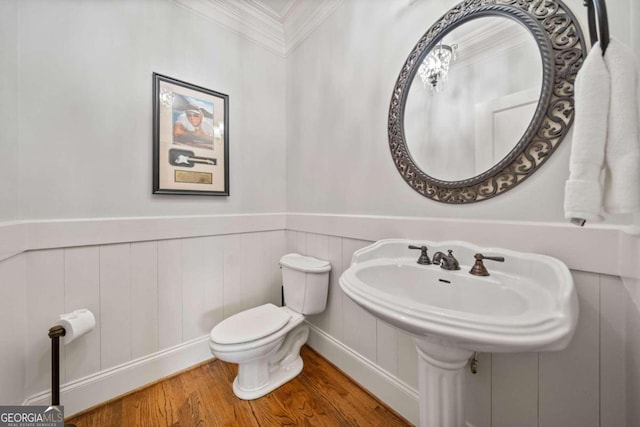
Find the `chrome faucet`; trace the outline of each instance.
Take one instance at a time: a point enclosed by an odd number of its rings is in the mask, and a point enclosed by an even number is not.
[[[440,265],[441,268],[447,270],[460,270],[459,262],[453,255],[453,251],[448,249],[448,255],[446,255],[442,252],[438,251],[433,256],[433,264]]]

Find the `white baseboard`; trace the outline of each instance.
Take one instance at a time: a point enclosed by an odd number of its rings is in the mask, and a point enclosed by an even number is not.
[[[307,344],[316,351],[340,369],[345,372],[354,380],[402,416],[415,425],[419,425],[419,396],[416,390],[370,361],[366,359],[345,345],[308,322],[306,322],[310,329],[310,333]]]
[[[212,358],[208,345],[209,336],[207,335],[161,351],[88,376],[62,385],[60,392],[60,402],[64,407],[65,417],[68,417],[170,375]],[[51,401],[51,391],[45,391],[27,398],[22,405],[49,405]]]

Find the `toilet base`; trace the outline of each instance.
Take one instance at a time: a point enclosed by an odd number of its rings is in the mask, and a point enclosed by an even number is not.
[[[287,334],[279,348],[267,357],[239,364],[238,374],[233,383],[233,390],[236,396],[245,400],[252,400],[263,396],[274,390],[295,377],[302,371],[303,362],[300,356],[300,350],[307,340],[309,333],[309,329],[305,324],[300,324]]]
[[[258,389],[247,390],[242,388],[239,384],[238,376],[233,380],[233,393],[239,398],[245,400],[252,400],[263,396],[269,393],[295,377],[303,370],[303,362],[300,356],[297,356],[297,358],[283,366],[281,366],[275,370],[269,373],[269,381]]]

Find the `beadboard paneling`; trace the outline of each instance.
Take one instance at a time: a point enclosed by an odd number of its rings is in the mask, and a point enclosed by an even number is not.
[[[269,284],[270,282],[271,292],[270,302],[278,306],[282,305],[282,277],[279,263],[282,256],[287,253],[286,246],[285,235],[283,231],[273,231],[264,233],[269,247],[269,259],[264,267],[265,271],[265,279]]]
[[[208,265],[210,261],[208,257],[207,237],[201,237],[199,238],[191,238],[183,240],[182,267],[182,312],[183,340],[190,340],[206,334],[207,330],[203,320],[205,311],[205,291],[207,283],[209,279],[206,274]]]
[[[599,344],[600,354],[600,396],[601,402],[600,426],[625,426],[625,412],[629,402],[636,402],[640,400],[628,400],[625,391],[626,371],[625,336],[627,331],[625,326],[627,303],[629,297],[619,277],[601,275],[600,282],[600,340]]]
[[[85,308],[89,310],[94,314],[96,321],[96,326],[94,330],[76,339],[66,346],[66,357],[67,381],[75,380],[86,376],[92,373],[100,371],[101,349],[100,285],[99,264],[99,247],[95,246],[68,248],[64,250],[64,267],[65,307],[64,312],[68,313],[74,310]]]
[[[219,323],[224,317],[224,236],[211,236],[206,238],[206,259],[205,261],[206,269],[204,273],[204,312],[202,318],[202,325],[205,335],[209,333],[213,325]]]
[[[465,410],[467,418],[473,422],[473,427],[491,427],[491,418],[492,380],[492,364],[492,353],[478,353],[478,369],[476,374],[471,373],[470,369],[465,369]]]
[[[572,271],[580,303],[580,319],[574,339],[566,350],[557,352],[506,354],[479,354],[479,374],[466,373],[467,422],[473,427],[527,427],[552,427],[579,426],[624,427],[620,422],[625,412],[625,405],[619,401],[625,385],[624,374],[625,364],[620,362],[620,334],[624,335],[624,311],[620,311],[621,300],[626,292],[619,278],[578,271]],[[417,357],[412,337],[377,320],[342,294],[341,316],[334,317],[339,307],[330,302],[322,318],[316,316],[310,321],[326,333],[339,340],[344,346],[366,358],[404,383],[417,389]],[[294,249],[304,254],[317,256],[324,248],[324,239],[319,234],[287,231],[287,249]],[[327,235],[330,243],[328,253],[330,258],[337,254],[338,241],[342,241],[342,271],[349,266],[353,252],[371,242]],[[330,289],[339,288],[338,277],[331,280]],[[635,387],[635,383],[627,379],[627,389]],[[342,322],[328,323],[323,319],[337,319]],[[601,313],[601,298],[607,301]],[[334,332],[341,330],[343,334],[342,339]],[[601,328],[607,332],[606,337],[600,333]],[[601,397],[612,390],[612,396]]]
[[[64,292],[64,249],[37,251],[27,253],[26,275],[27,327],[26,341],[27,355],[27,363],[25,389],[27,395],[33,394],[50,387],[51,357],[51,344],[48,335],[48,330],[57,323],[60,314],[65,313]],[[66,373],[65,364],[60,365],[60,379],[62,383],[66,380]],[[60,351],[61,360],[64,360],[66,347],[61,346]]]
[[[0,311],[0,324],[11,326],[4,329],[0,337],[0,376],[2,380],[0,388],[0,403],[7,405],[17,405],[22,403],[24,390],[24,383],[28,362],[26,349],[27,333],[27,302],[25,289],[26,255],[21,254],[0,262],[0,303],[3,307]]]
[[[101,319],[100,323],[101,329],[101,366],[102,370],[124,363],[132,359],[132,321],[131,280],[131,244],[124,244],[106,245],[100,247],[100,305]]]
[[[131,345],[132,358],[134,359],[159,351],[158,335],[158,242],[139,242],[131,244]]]
[[[50,342],[47,335],[48,328],[55,324],[59,314],[80,308],[89,308],[96,317],[97,324],[94,330],[61,349],[61,384],[94,376],[102,371],[115,372],[132,361],[146,359],[162,350],[202,339],[226,315],[266,302],[279,302],[281,277],[278,262],[285,248],[284,231],[267,232],[81,247],[34,251],[0,262],[0,295],[9,294],[22,295],[23,299],[9,298],[0,301],[16,300],[15,304],[5,304],[3,312],[25,320],[15,328],[23,333],[5,335],[27,351],[22,356],[25,362],[11,365],[11,370],[16,372],[7,378],[7,384],[20,383],[16,396],[8,395],[1,403],[24,400],[23,385],[26,377],[27,396],[33,396],[50,389]],[[30,301],[25,315],[17,316],[16,309],[24,310],[26,301]]]
[[[398,331],[398,378],[410,386],[416,391],[418,387],[418,356],[416,347],[413,338],[407,333],[403,331]]]
[[[565,350],[558,352],[548,352],[540,353],[540,394],[539,427],[571,426],[582,427],[598,426],[600,418],[600,380],[599,376],[600,366],[600,275],[573,271],[573,276],[579,300],[580,318],[572,341]]]
[[[626,382],[625,387],[626,403],[626,417],[627,427],[634,427],[640,419],[640,405],[636,404],[640,401],[640,313],[636,308],[634,302],[627,298],[626,313],[626,321],[625,358],[626,356],[625,370]]]
[[[394,376],[398,376],[398,329],[395,328],[377,319],[376,324],[376,357],[377,365]]]
[[[492,357],[491,380],[491,418],[493,427],[538,427],[537,413],[538,409],[538,353],[494,353]]]
[[[240,235],[230,235],[224,237],[224,299],[225,303],[224,308],[224,319],[249,307],[248,301],[243,300],[243,278],[244,260],[246,260],[242,251],[242,241]]]
[[[343,295],[343,311],[342,315],[343,327],[343,343],[372,362],[376,363],[377,339],[377,319],[373,316],[357,305],[345,295]],[[372,242],[349,239],[343,239],[343,247],[342,251],[343,255],[343,268],[347,268],[350,265],[352,256],[355,251],[370,244]]]
[[[312,244],[308,245],[307,254],[330,262],[331,268],[329,279],[329,287],[327,301],[327,306],[324,312],[308,317],[308,321],[314,324],[327,333],[337,339],[342,339],[342,304],[343,294],[338,282],[342,271],[342,239],[331,236],[313,235],[321,237],[310,240]]]
[[[182,283],[182,239],[158,241],[158,343],[161,350],[175,346],[183,342],[182,336],[183,322],[182,312],[183,308]]]
[[[32,394],[49,389],[50,356],[47,330],[57,319],[58,314],[83,306],[93,310],[99,323],[95,330],[63,349],[63,382],[97,373],[109,364],[130,362],[139,355],[188,342],[182,334],[205,334],[220,319],[260,303],[279,300],[281,283],[277,260],[286,252],[296,252],[328,259],[332,265],[327,311],[308,319],[329,335],[410,387],[417,388],[417,357],[411,336],[380,322],[353,304],[339,289],[339,276],[349,266],[354,250],[369,245],[369,241],[297,231],[267,231],[252,233],[34,251],[0,262],[0,292],[7,292],[7,285],[13,276],[16,286],[26,288],[24,303],[29,302],[24,323],[25,334],[11,338],[25,347],[24,369],[17,361],[7,379],[16,383],[25,382],[27,393]],[[637,311],[619,309],[628,296],[618,277],[573,271],[581,305],[580,323],[574,340],[564,352],[516,355],[480,354],[480,371],[478,375],[466,374],[469,423],[475,427],[506,425],[517,412],[519,426],[594,425],[617,427],[626,413],[627,425],[637,418],[635,405],[625,405],[620,396],[622,389],[629,400],[639,395],[638,370],[640,351],[632,326],[640,323]],[[17,313],[21,299],[8,298],[18,306],[4,305],[5,313]],[[109,346],[127,349],[122,356],[104,352]],[[140,335],[147,330],[156,331],[139,341]],[[11,403],[12,393],[2,387],[3,392]],[[625,348],[623,364],[619,348]]]

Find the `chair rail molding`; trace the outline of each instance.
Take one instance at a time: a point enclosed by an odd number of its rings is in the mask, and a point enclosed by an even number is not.
[[[460,220],[456,219],[311,213],[268,213],[250,214],[238,214],[149,217],[129,217],[16,221],[0,222],[0,261],[26,251],[81,246],[171,239],[280,230],[300,231],[374,241],[389,238],[427,239],[432,241],[461,240],[489,247],[498,247],[553,256],[563,261],[571,269],[620,276],[629,284],[630,292],[640,298],[640,268],[635,261],[640,255],[640,233],[633,227],[593,225],[582,228],[566,223],[483,220]],[[575,248],[594,248],[583,252]]]
[[[346,237],[355,239],[373,241],[390,238],[423,239],[434,241],[457,240],[468,241],[481,246],[503,248],[552,256],[564,262],[570,269],[640,279],[640,272],[635,263],[630,261],[631,253],[620,246],[624,242],[624,248],[633,247],[638,255],[639,237],[627,233],[626,227],[605,225],[593,225],[581,228],[568,223],[480,220],[462,220],[456,219],[328,214],[288,213],[286,217],[286,229],[290,230]],[[589,250],[582,250],[578,248],[592,248]]]
[[[266,231],[285,230],[285,213],[264,213],[255,214],[202,215],[157,217],[123,217],[49,220],[28,220],[0,223],[0,261],[30,250],[35,250],[106,244],[149,241]]]
[[[26,239],[26,227],[24,222],[20,221],[12,221],[10,222],[0,222],[0,261],[21,253],[27,250]]]

